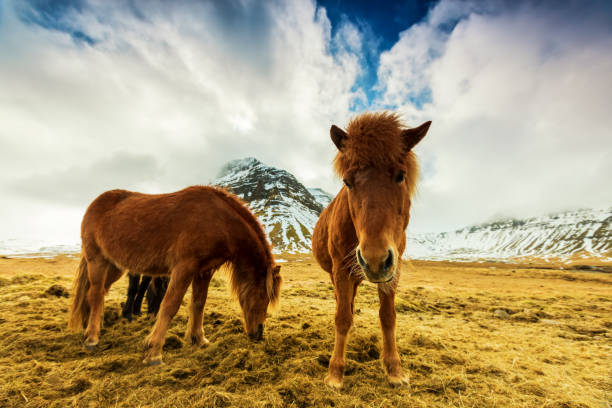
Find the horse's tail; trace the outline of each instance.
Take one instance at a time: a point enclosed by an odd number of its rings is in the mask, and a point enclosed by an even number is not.
[[[88,290],[90,286],[87,269],[87,263],[84,257],[81,257],[81,260],[76,277],[73,284],[73,301],[69,312],[68,323],[68,328],[77,331],[85,327],[88,319],[90,310],[86,299]]]
[[[271,307],[275,307],[278,303],[280,295],[280,291],[282,280],[280,273],[280,265],[273,265],[274,266],[269,267],[267,272],[266,281],[266,288],[270,304]]]

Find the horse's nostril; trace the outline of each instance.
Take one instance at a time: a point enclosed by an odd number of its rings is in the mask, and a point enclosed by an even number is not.
[[[359,264],[364,268],[368,267],[367,266],[367,265],[361,254],[361,253],[360,249],[357,249],[357,256]]]
[[[390,249],[388,252],[388,255],[384,263],[384,270],[387,271],[392,267],[393,263],[393,253]]]

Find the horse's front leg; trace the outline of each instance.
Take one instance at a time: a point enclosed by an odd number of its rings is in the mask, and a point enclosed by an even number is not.
[[[186,334],[186,338],[190,338],[193,345],[198,345],[208,344],[209,342],[204,335],[203,326],[203,313],[210,281],[212,277],[212,271],[202,271],[193,278],[192,287],[192,293],[190,309],[190,316],[188,325],[188,329]]]
[[[155,324],[151,333],[145,341],[146,348],[144,362],[145,364],[156,365],[162,363],[162,348],[165,336],[171,320],[177,312],[181,304],[183,298],[194,276],[197,272],[197,261],[185,261],[180,263],[172,269],[168,289],[163,299]]]
[[[382,329],[383,339],[383,363],[387,373],[389,382],[394,386],[400,386],[409,383],[409,377],[403,373],[400,357],[397,349],[395,331],[396,322],[395,299],[396,284],[391,286],[379,286],[378,291],[380,303],[379,315]]]
[[[348,333],[353,321],[353,309],[352,305],[355,294],[355,283],[350,279],[348,271],[342,270],[338,270],[333,279],[337,306],[335,317],[335,325],[336,329],[334,349],[333,354],[330,360],[328,374],[325,379],[326,384],[334,388],[341,388],[343,383],[343,377],[345,365],[345,356]]]

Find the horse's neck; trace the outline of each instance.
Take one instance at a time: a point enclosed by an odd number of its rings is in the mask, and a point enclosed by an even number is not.
[[[329,231],[333,236],[333,242],[340,243],[344,251],[352,251],[357,246],[358,242],[356,233],[356,229],[350,214],[347,194],[345,190],[343,190],[339,193],[339,197],[333,202],[336,207],[333,215],[330,219],[333,226]]]
[[[259,240],[256,236],[251,239],[243,241],[241,249],[239,247],[236,262],[239,267],[247,269],[248,268],[255,268],[255,270],[266,270],[270,263],[271,253],[268,257],[266,245]]]

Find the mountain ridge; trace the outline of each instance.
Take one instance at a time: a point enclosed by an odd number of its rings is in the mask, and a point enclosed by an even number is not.
[[[284,170],[269,166],[252,157],[230,161],[223,166],[218,177],[213,183],[226,189],[235,194],[248,204],[250,208],[262,223],[276,252],[310,252],[312,232],[320,214],[324,207],[325,197],[330,195],[319,188],[313,189],[319,196],[316,197],[290,173]]]
[[[542,259],[568,259],[576,256],[584,258],[595,257],[606,262],[612,261],[612,207],[600,209],[586,209],[565,211],[521,219],[511,218],[469,226],[449,232],[413,234],[407,233],[408,242],[405,254],[411,258],[439,260],[470,260],[481,259],[500,260],[525,257],[534,257]]]

